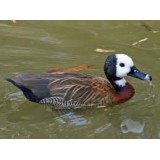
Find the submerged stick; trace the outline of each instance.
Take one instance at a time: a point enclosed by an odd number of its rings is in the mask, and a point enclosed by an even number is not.
[[[156,31],[152,29],[152,27],[145,22],[143,21],[141,21],[141,26],[146,29],[146,30],[151,32],[154,33],[158,33],[160,31]]]
[[[152,30],[151,26],[146,23],[147,22],[141,21],[141,26],[147,30],[148,31],[152,31]]]

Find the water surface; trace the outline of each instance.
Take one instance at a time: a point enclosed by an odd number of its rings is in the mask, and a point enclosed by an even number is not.
[[[17,21],[16,25],[10,21],[0,21],[0,64],[1,68],[0,73],[0,81],[1,87],[0,94],[1,98],[0,109],[0,138],[160,138],[160,82],[159,84],[160,74],[159,70],[160,62],[160,32],[153,32],[142,26],[141,21]],[[43,73],[57,66],[62,66],[63,69],[79,65],[88,64],[92,64],[93,67],[82,72],[104,77],[103,68],[105,58],[109,54],[98,53],[94,52],[97,48],[117,50],[115,51],[125,53],[132,57],[137,67],[143,71],[152,75],[153,79],[153,85],[152,87],[146,82],[131,78],[126,79],[133,84],[136,90],[136,94],[131,100],[123,104],[107,109],[74,110],[59,112],[52,111],[44,106],[27,101],[20,90],[2,79],[5,77],[10,77],[22,72]],[[160,21],[146,21],[146,23],[151,26],[153,30],[160,31]],[[133,47],[130,44],[144,38],[149,39]]]

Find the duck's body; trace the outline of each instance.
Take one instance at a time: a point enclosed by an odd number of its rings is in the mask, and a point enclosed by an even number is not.
[[[89,106],[98,107],[121,103],[131,98],[134,94],[134,88],[128,83],[121,91],[117,92],[111,84],[106,79],[99,77],[95,77],[91,75],[74,72],[56,72],[58,73],[48,74],[21,74],[17,75],[14,79],[7,79],[23,91],[24,95],[31,101],[39,103],[50,104],[54,105],[55,107],[62,108],[72,107],[75,108]]]
[[[60,72],[41,74],[32,74],[28,73],[24,74],[20,74],[12,79],[6,79],[10,82],[22,90],[24,94],[30,101],[42,104],[52,104],[56,108],[60,109],[65,108],[70,108],[95,107],[104,107],[108,106],[112,104],[118,104],[126,101],[132,97],[135,92],[133,87],[127,82],[123,79],[124,73],[122,75],[115,70],[115,66],[119,63],[118,60],[115,63],[114,60],[115,60],[113,56],[110,56],[106,61],[104,69],[108,80],[100,77],[97,77],[87,74],[75,72]],[[131,65],[134,69],[125,71],[129,74],[133,76],[131,72],[141,73],[140,77],[135,77],[145,80],[151,80],[150,76],[140,72],[137,70],[135,72],[135,68],[131,62]],[[130,59],[126,62],[128,63]],[[121,66],[122,68],[125,66]]]

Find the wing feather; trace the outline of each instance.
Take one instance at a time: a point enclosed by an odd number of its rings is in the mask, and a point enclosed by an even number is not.
[[[13,79],[19,84],[25,86],[25,87],[30,89],[37,97],[44,98],[44,99],[54,97],[59,97],[64,101],[73,101],[80,105],[84,106],[91,105],[101,105],[105,104],[110,103],[112,102],[114,97],[113,88],[109,82],[105,79],[100,77],[95,77],[87,74],[74,72],[55,72],[57,73],[48,74],[50,73],[42,74],[29,74],[31,73],[18,75]]]
[[[62,79],[56,80],[56,86],[54,82],[53,81],[51,85],[49,85],[50,90],[50,94],[53,95],[53,94],[58,96],[59,94],[65,101],[72,100],[78,102],[78,104],[85,105],[95,105],[111,103],[112,102],[114,97],[113,93],[113,89],[109,82],[106,80],[98,77],[86,78],[84,81],[84,78],[78,77],[80,78],[74,77],[72,77],[68,79]]]

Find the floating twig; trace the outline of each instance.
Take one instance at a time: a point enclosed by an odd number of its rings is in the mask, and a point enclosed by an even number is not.
[[[16,20],[10,20],[15,24],[16,24]]]
[[[99,53],[108,53],[115,52],[115,50],[109,50],[97,48],[95,51]]]
[[[68,72],[74,72],[86,69],[90,68],[94,65],[79,65],[81,66],[77,66],[70,68],[69,68],[63,71]]]
[[[90,68],[94,65],[79,65],[81,66],[77,66],[69,68],[64,70],[64,72],[75,72],[86,69]],[[61,71],[61,67],[59,66],[56,67],[46,73],[52,73]]]
[[[160,31],[156,31],[152,29],[152,27],[145,22],[143,21],[141,21],[141,26],[145,28],[146,30],[151,32],[154,33],[158,33]]]
[[[153,33],[158,33],[160,31],[150,31]]]
[[[149,81],[149,85],[152,86],[153,86],[153,85],[152,81]]]
[[[146,23],[147,22],[141,21],[141,26],[143,27],[148,31],[152,31],[152,30],[151,26]]]
[[[60,68],[62,67],[58,66],[54,68],[51,70],[47,72],[49,73],[58,72],[62,69]]]
[[[134,46],[138,44],[148,40],[147,36],[146,38],[140,40],[133,43],[132,44],[131,46]]]

